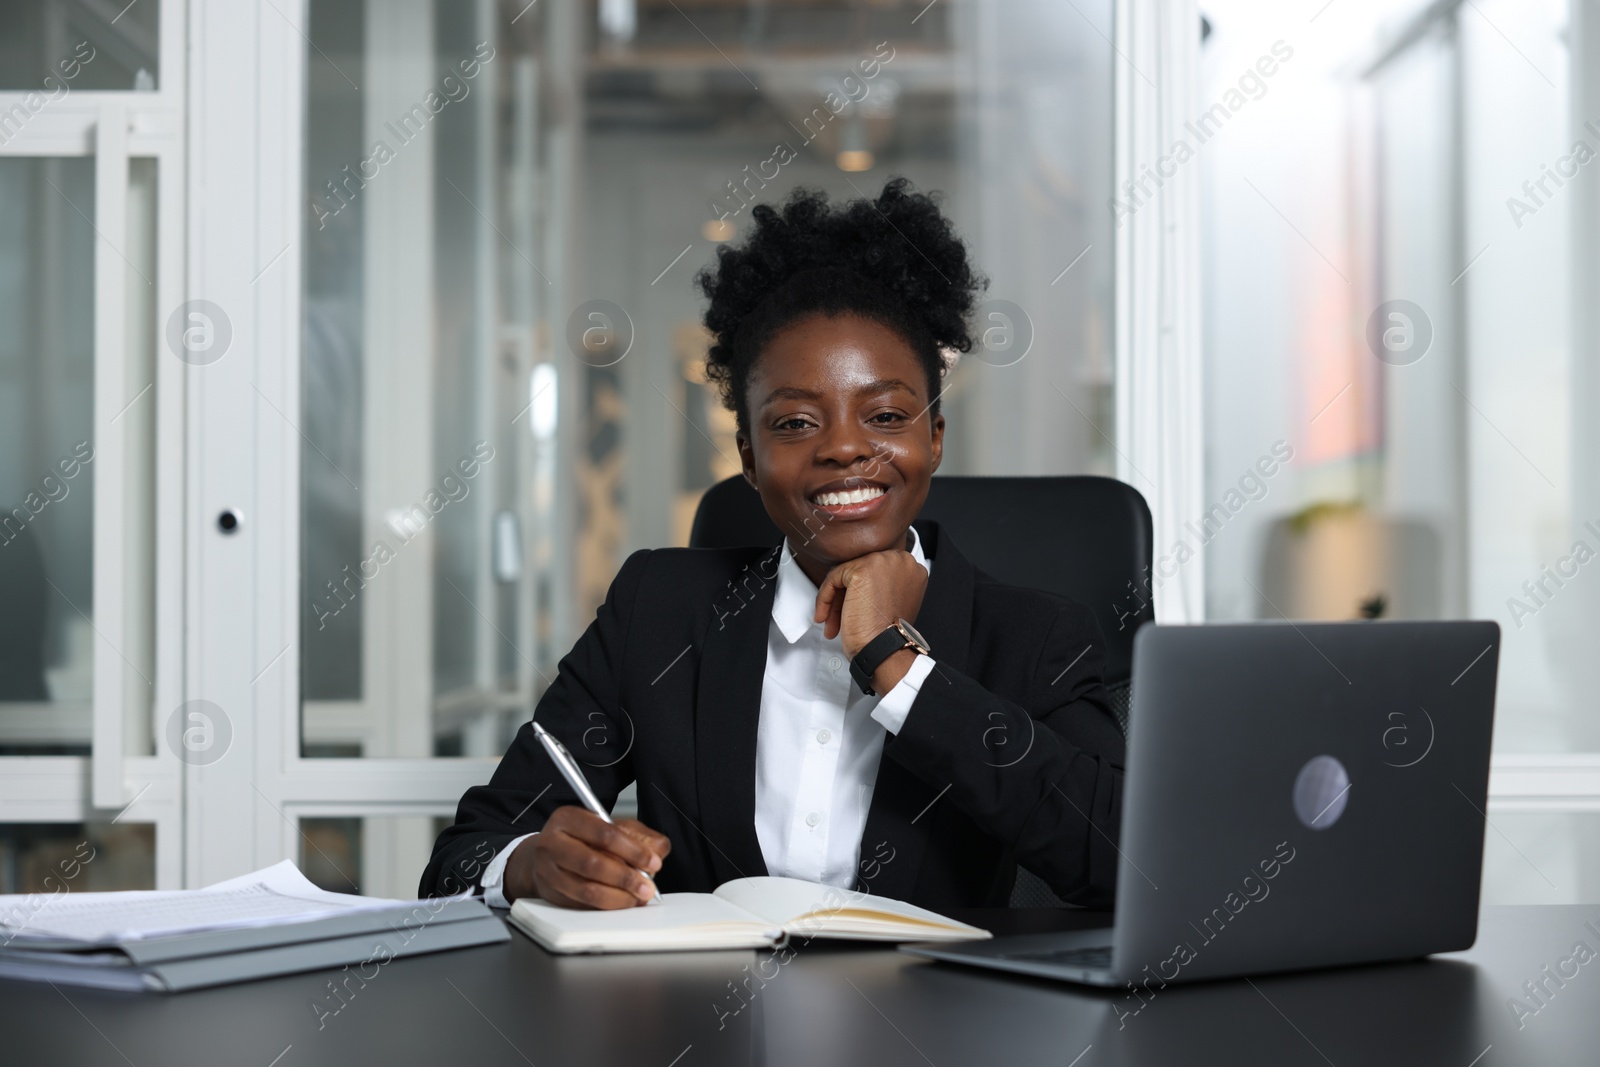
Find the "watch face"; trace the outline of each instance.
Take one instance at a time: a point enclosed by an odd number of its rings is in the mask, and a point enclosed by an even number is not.
[[[930,650],[928,642],[912,625],[909,621],[902,618],[896,620],[896,625],[903,635],[924,654],[929,654]]]

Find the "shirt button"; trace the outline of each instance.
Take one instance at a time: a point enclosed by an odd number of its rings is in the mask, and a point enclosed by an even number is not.
[[[831,738],[831,734],[829,730],[823,729],[817,735],[817,740],[819,744],[826,745]]]
[[[837,656],[833,656],[829,659],[828,663],[830,670],[837,672],[843,666],[841,658]]]
[[[820,814],[816,812],[811,812],[806,817],[805,822],[810,827],[814,827],[818,825],[821,820]]]

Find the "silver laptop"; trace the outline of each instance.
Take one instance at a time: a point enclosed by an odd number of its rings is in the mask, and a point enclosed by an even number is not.
[[[1416,957],[1469,948],[1475,942],[1500,631],[1493,621],[1146,626],[1136,637],[1115,922],[1109,929],[996,938],[980,942],[902,947],[913,955],[1095,985],[1154,990],[1176,982]]]

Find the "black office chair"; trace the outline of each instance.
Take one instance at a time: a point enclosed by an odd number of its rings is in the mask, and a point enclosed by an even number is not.
[[[1142,495],[1134,487],[1114,479],[1093,476],[999,477],[935,476],[921,517],[940,523],[976,567],[1001,581],[1046,590],[1078,601],[1093,610],[1106,641],[1105,679],[1118,723],[1126,735],[1134,632],[1154,617],[1150,581],[1153,535],[1151,513]],[[690,547],[778,546],[783,538],[766,513],[756,492],[738,475],[710,487],[700,501],[690,533]],[[1011,906],[1063,906],[1042,880],[1020,867]]]

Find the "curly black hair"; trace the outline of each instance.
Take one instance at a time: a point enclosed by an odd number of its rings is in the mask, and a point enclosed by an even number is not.
[[[715,337],[706,359],[706,377],[717,386],[724,405],[736,413],[739,431],[749,433],[746,391],[752,370],[763,349],[781,329],[808,315],[859,314],[898,332],[919,356],[929,379],[930,413],[936,416],[946,362],[941,350],[969,351],[974,343],[967,325],[979,292],[988,284],[969,264],[966,247],[940,209],[937,195],[917,193],[906,178],[891,178],[875,201],[863,198],[832,206],[824,192],[797,188],[779,210],[765,203],[752,209],[756,227],[742,247],[719,247],[716,264],[701,270],[695,281],[710,302],[702,321]]]

